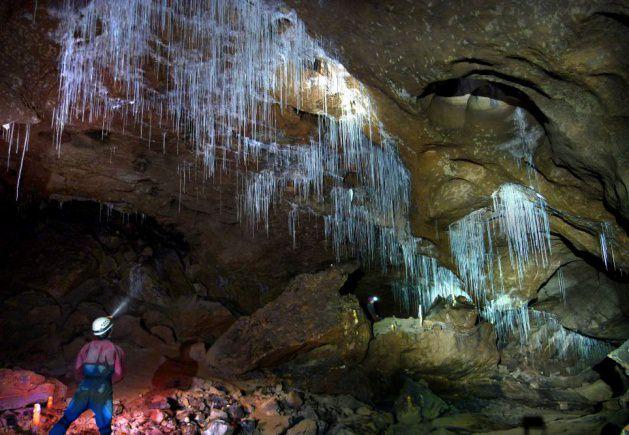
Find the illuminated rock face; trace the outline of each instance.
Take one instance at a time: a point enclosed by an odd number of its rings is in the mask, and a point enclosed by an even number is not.
[[[251,317],[242,317],[223,335],[212,346],[206,355],[209,365],[219,371],[231,374],[242,374],[257,369],[274,367],[308,352],[325,348],[340,364],[355,365],[364,358],[370,338],[369,324],[354,295],[339,296],[339,290],[347,279],[346,271],[339,268],[333,268],[326,271],[311,275],[301,275],[294,279],[277,299],[257,311]]]
[[[429,316],[422,323],[417,319],[385,319],[374,325],[374,340],[370,346],[369,360],[365,363],[386,377],[402,371],[411,374],[419,374],[423,377],[438,382],[440,378],[461,379],[462,383],[468,382],[475,377],[481,377],[494,369],[499,359],[499,354],[495,344],[496,336],[490,324],[466,325],[462,328],[438,321],[433,321]]]
[[[65,397],[67,387],[55,379],[48,379],[31,371],[23,370],[18,370],[0,369],[0,411],[11,409],[19,409],[35,403],[42,403],[47,401],[49,397],[53,397],[53,401],[62,401]]]

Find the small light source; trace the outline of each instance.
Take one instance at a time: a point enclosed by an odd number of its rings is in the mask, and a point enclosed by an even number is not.
[[[11,123],[5,123],[7,124],[3,124],[2,126],[5,130],[9,130],[11,126]]]
[[[49,396],[47,400],[46,408],[49,409],[53,407],[53,396]]]
[[[35,427],[39,427],[40,423],[41,411],[41,406],[40,404],[36,404],[34,405],[33,416],[33,426]]]

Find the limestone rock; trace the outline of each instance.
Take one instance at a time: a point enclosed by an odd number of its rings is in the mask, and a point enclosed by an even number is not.
[[[579,388],[574,390],[579,394],[592,402],[604,402],[612,397],[612,391],[609,385],[607,385],[604,381],[599,379],[595,382],[591,384],[586,384]]]
[[[459,330],[464,329],[470,329],[474,327],[478,316],[476,311],[472,305],[462,297],[452,300],[439,297],[430,308],[424,319],[424,325],[428,327],[437,324],[449,325]]]
[[[569,8],[560,3],[536,2],[523,9],[516,0],[479,2],[470,9],[468,4],[443,3],[437,6],[426,0],[409,3],[403,0],[391,0],[385,5],[375,2],[348,3],[338,0],[324,3],[287,0],[287,4],[295,8],[313,34],[323,37],[338,49],[342,62],[352,74],[370,88],[378,103],[378,114],[388,131],[407,145],[409,151],[401,154],[410,171],[417,209],[412,228],[416,234],[428,235],[431,206],[423,207],[435,185],[423,181],[418,156],[428,149],[447,148],[448,159],[479,162],[493,174],[477,187],[486,195],[500,178],[518,177],[525,183],[526,174],[506,159],[501,158],[495,143],[486,139],[488,129],[469,117],[491,118],[491,127],[509,99],[503,98],[486,105],[485,96],[463,86],[444,92],[434,92],[433,86],[443,81],[444,88],[456,78],[483,81],[513,90],[510,95],[523,95],[518,103],[544,122],[544,133],[551,139],[541,147],[546,149],[542,173],[550,180],[541,190],[553,191],[551,201],[572,215],[613,220],[615,212],[625,220],[629,215],[629,198],[627,186],[627,125],[621,120],[628,115],[621,96],[629,91],[627,78],[603,78],[623,71],[625,49],[619,41],[627,38],[626,11],[606,0],[582,3],[572,2]],[[581,232],[576,225],[569,230],[562,228],[561,232],[574,242]],[[590,237],[588,249],[597,254],[596,237]],[[433,166],[427,176],[433,179],[441,169]],[[560,165],[568,169],[560,181],[555,174],[561,171]],[[435,103],[421,104],[418,100],[431,96]],[[601,200],[602,196],[614,212],[606,212]],[[545,52],[543,71],[539,69],[541,51]],[[350,39],[346,36],[349,27],[355,29]],[[432,119],[441,121],[441,125],[433,125]],[[600,76],[590,77],[594,69]],[[586,201],[573,199],[585,195]],[[600,144],[593,150],[591,143]]]
[[[229,425],[228,423],[222,420],[216,420],[212,422],[212,423],[209,429],[203,431],[203,435],[230,435],[233,433],[233,429]]]
[[[50,395],[57,404],[65,399],[66,391],[66,386],[55,379],[49,378],[48,379],[31,371],[23,370],[0,369],[0,410],[15,409],[22,408],[28,405],[36,403],[45,403]]]
[[[542,310],[554,313],[565,327],[593,337],[608,339],[623,340],[629,338],[629,296],[626,283],[611,278],[580,260],[571,262],[560,268],[539,292],[539,301],[535,306]]]
[[[620,347],[609,353],[608,357],[614,360],[624,368],[625,372],[629,374],[629,340],[626,340]]]
[[[386,376],[403,371],[410,374],[430,378],[462,378],[467,376],[480,375],[495,367],[499,360],[495,334],[491,325],[486,323],[481,323],[468,330],[458,330],[446,324],[422,325],[419,319],[405,319],[387,318],[374,324],[374,339],[370,345],[368,356],[365,365],[374,371]]]
[[[445,402],[431,391],[426,383],[422,381],[416,381],[406,378],[398,398],[395,403],[394,407],[397,421],[401,423],[410,425],[424,421],[432,420],[446,413],[450,408]]]
[[[198,299],[196,296],[187,295],[179,298],[171,305],[172,314],[174,319],[174,327],[176,331],[178,339],[182,341],[189,340],[197,340],[205,342],[211,342],[215,340],[228,330],[231,325],[236,321],[236,317],[224,306],[220,303]]]
[[[294,426],[287,430],[286,435],[316,435],[318,428],[316,421],[309,419],[304,419]]]
[[[355,364],[362,358],[366,351],[370,335],[369,325],[356,299],[352,295],[342,296],[338,292],[348,276],[342,268],[332,267],[326,271],[298,276],[278,298],[256,312],[252,316],[242,317],[223,335],[212,345],[207,354],[207,360],[210,365],[236,374],[243,373],[259,368],[275,366],[309,350],[328,345],[333,345],[337,354],[349,364]]]
[[[287,394],[286,401],[288,405],[289,406],[294,409],[300,409],[303,404],[303,400],[300,396],[296,391],[291,391]]]

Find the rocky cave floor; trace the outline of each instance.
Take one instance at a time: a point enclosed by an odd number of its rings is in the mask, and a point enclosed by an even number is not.
[[[2,261],[2,324],[4,347],[1,360],[0,433],[30,433],[34,402],[42,402],[42,420],[38,431],[43,434],[59,417],[76,383],[66,374],[80,346],[88,340],[91,319],[111,312],[127,293],[133,296],[124,312],[116,319],[113,339],[123,347],[127,356],[127,377],[115,387],[115,433],[208,433],[319,434],[520,433],[526,425],[536,429],[542,421],[549,433],[619,433],[627,418],[627,378],[620,364],[609,358],[594,364],[585,357],[559,360],[551,354],[530,355],[517,344],[498,348],[495,332],[464,299],[437,302],[422,320],[407,317],[395,306],[381,306],[382,313],[394,314],[375,323],[370,321],[363,305],[373,283],[353,264],[321,266],[320,272],[298,275],[277,297],[250,314],[227,300],[218,300],[198,278],[198,269],[182,236],[140,215],[122,215],[90,202],[51,203],[43,201],[22,207],[4,204],[13,211],[4,215]],[[89,412],[74,424],[69,433],[98,433]],[[229,288],[226,278],[218,278],[214,286]],[[45,408],[47,396],[54,396],[53,408]]]

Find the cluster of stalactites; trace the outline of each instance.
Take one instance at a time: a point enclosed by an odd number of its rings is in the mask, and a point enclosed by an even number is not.
[[[546,268],[551,250],[550,229],[547,204],[544,198],[531,189],[515,184],[503,184],[492,196],[492,207],[476,210],[450,226],[449,231],[451,252],[461,278],[479,306],[484,317],[495,325],[499,337],[506,337],[517,329],[521,336],[526,336],[529,328],[529,321],[526,301],[512,298],[505,287],[503,276],[504,268],[508,267],[516,273],[520,287],[525,277],[525,273],[530,264]],[[497,251],[496,243],[505,240],[510,254],[508,264],[504,264]]]
[[[526,110],[520,107],[516,107],[512,115],[515,137],[511,140],[501,144],[499,148],[510,153],[513,157],[519,167],[525,167],[529,185],[535,185],[537,173],[535,168],[534,157],[535,152],[543,135],[541,128],[528,122]]]
[[[548,358],[561,361],[569,359],[577,360],[577,367],[587,366],[604,358],[614,347],[603,340],[595,339],[564,328],[557,317],[550,313],[533,309],[528,306],[525,301],[517,300],[509,300],[508,296],[493,302],[495,309],[485,310],[481,313],[492,320],[497,333],[499,347],[503,348],[514,342],[518,344],[527,359],[534,365],[537,358],[541,353],[545,353]]]
[[[19,163],[17,174],[16,189],[15,199],[19,199],[20,187],[26,152],[28,151],[30,139],[31,124],[20,125],[12,122],[2,125],[0,131],[0,138],[8,144],[7,153],[7,171],[10,167],[12,154],[15,154],[18,159]]]
[[[239,150],[246,138],[266,137],[272,133],[274,121],[270,105],[290,94],[300,95],[301,70],[312,66],[319,51],[315,41],[307,36],[301,22],[292,14],[285,14],[261,1],[213,0],[186,0],[179,2],[168,2],[161,0],[93,0],[77,11],[68,5],[61,14],[59,37],[61,43],[59,104],[56,109],[54,120],[57,132],[57,145],[64,127],[75,119],[110,123],[116,114],[139,125],[144,139],[153,141],[152,125],[173,130],[193,144],[196,154],[203,158],[206,170],[211,175],[214,170],[215,151],[220,147]]]
[[[493,206],[477,210],[450,225],[449,232],[451,250],[455,263],[466,286],[472,293],[481,306],[487,302],[487,289],[497,292],[504,292],[503,277],[503,265],[494,245],[499,238],[506,240],[509,252],[509,265],[516,273],[520,285],[524,278],[524,274],[529,263],[544,267],[548,264],[548,257],[551,251],[550,230],[546,201],[543,197],[532,190],[523,186],[509,183],[503,185],[492,194]]]
[[[429,310],[435,301],[440,297],[449,301],[461,296],[469,300],[469,296],[462,288],[461,280],[450,270],[439,265],[439,262],[434,258],[426,256],[418,256],[418,268],[421,272],[420,279],[409,282],[408,279],[397,280],[392,285],[393,295],[402,310],[407,313],[420,317]]]
[[[62,51],[60,62],[60,96],[54,119],[58,138],[66,125],[76,119],[102,122],[105,127],[115,116],[138,125],[143,139],[164,144],[166,130],[173,130],[172,136],[191,142],[207,176],[213,175],[218,150],[240,164],[254,160],[256,169],[243,175],[238,216],[254,230],[262,226],[268,231],[273,206],[284,200],[287,187],[293,190],[288,222],[294,244],[299,211],[314,199],[324,207],[327,198],[332,206],[325,214],[325,230],[339,259],[346,254],[370,263],[403,268],[407,283],[420,283],[434,268],[416,252],[417,240],[410,235],[408,219],[410,187],[409,176],[396,151],[394,143],[375,120],[371,104],[362,87],[306,33],[302,22],[295,16],[259,0],[188,0],[174,3],[160,0],[93,0],[79,10],[68,7],[62,12],[59,35]],[[278,145],[275,140],[273,104],[283,109],[289,99],[299,108],[301,97],[313,95],[324,104],[315,111],[319,117],[319,132],[307,145]],[[179,173],[182,196],[192,179],[191,165],[182,164]],[[350,188],[344,181],[349,175],[354,180]]]

